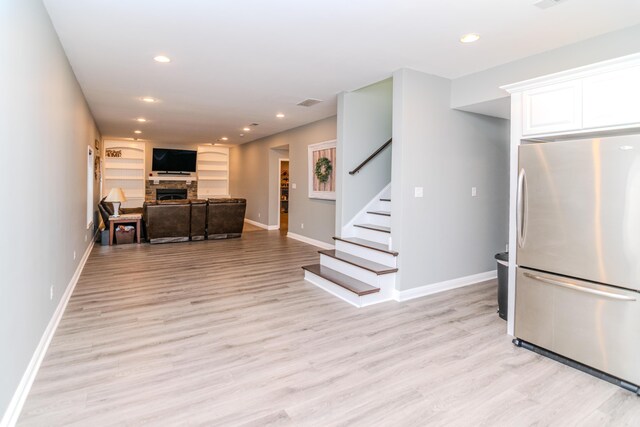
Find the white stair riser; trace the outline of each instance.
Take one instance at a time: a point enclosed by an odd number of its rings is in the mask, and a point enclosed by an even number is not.
[[[393,299],[392,298],[392,286],[387,285],[385,288],[376,293],[360,296],[332,282],[314,274],[308,271],[305,271],[305,280],[336,296],[357,307],[362,307]]]
[[[364,216],[363,223],[365,223],[379,225],[387,227],[391,227],[391,218],[388,216],[379,215],[373,214],[368,214],[368,213]]]
[[[379,231],[361,228],[362,227],[353,227],[354,238],[356,237],[388,245],[391,234]]]
[[[338,240],[336,240],[335,243],[336,250],[344,252],[388,266],[395,268],[397,266],[396,261],[396,257],[390,254],[367,248],[361,246]]]
[[[320,253],[320,264],[324,266],[361,281],[375,287],[379,287],[379,276],[372,272],[326,255]]]
[[[375,203],[376,209],[374,210],[381,210],[391,212],[391,208],[392,206],[391,202],[385,201],[378,201]],[[368,209],[371,210],[373,209]]]
[[[360,299],[361,297],[354,293],[342,287],[311,272],[305,270],[305,280],[306,280],[332,294],[357,307],[361,307],[362,305]]]

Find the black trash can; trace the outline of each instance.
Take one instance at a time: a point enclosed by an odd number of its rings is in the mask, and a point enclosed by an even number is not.
[[[507,320],[508,294],[508,264],[509,256],[508,252],[503,252],[495,255],[495,259],[497,260],[498,293],[498,313],[500,318]]]

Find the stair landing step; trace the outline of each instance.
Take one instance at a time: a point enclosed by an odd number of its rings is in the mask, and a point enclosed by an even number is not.
[[[398,251],[393,251],[388,249],[387,245],[371,241],[364,239],[353,237],[344,238],[335,236],[334,235],[333,239],[342,241],[363,247],[374,250],[390,254],[394,256],[398,256]]]
[[[380,226],[381,225],[367,224],[354,224],[355,227],[357,227],[378,231],[388,233],[392,232],[391,231],[390,227]]]
[[[391,216],[391,212],[387,211],[367,211],[368,215],[369,214],[384,216]]]
[[[320,250],[319,253],[339,260],[347,263],[356,266],[374,273],[377,275],[389,274],[398,271],[398,269],[380,264],[375,262],[340,251],[332,250]]]
[[[378,200],[386,202],[391,202],[391,199],[389,198],[381,198]]]
[[[312,265],[302,266],[302,269],[308,271],[356,294],[360,296],[366,295],[379,292],[380,289],[338,272],[334,270],[319,264],[314,264]]]

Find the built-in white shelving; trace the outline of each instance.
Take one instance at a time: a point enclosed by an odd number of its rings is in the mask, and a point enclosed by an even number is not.
[[[198,198],[205,199],[211,197],[229,197],[229,148],[209,145],[198,145],[197,168],[198,190]]]
[[[124,192],[127,200],[121,207],[141,207],[145,199],[145,142],[134,142],[111,140],[106,140],[104,143],[104,153],[102,153],[104,160],[104,170],[103,197],[109,194],[110,190],[115,187],[120,187]],[[119,157],[108,157],[106,153],[112,151],[119,152]]]

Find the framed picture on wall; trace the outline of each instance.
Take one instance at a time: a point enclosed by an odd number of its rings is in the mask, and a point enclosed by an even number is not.
[[[309,177],[308,182],[309,194],[309,198],[335,200],[336,182],[336,172],[335,168],[336,154],[336,140],[331,140],[308,146],[308,165]]]

